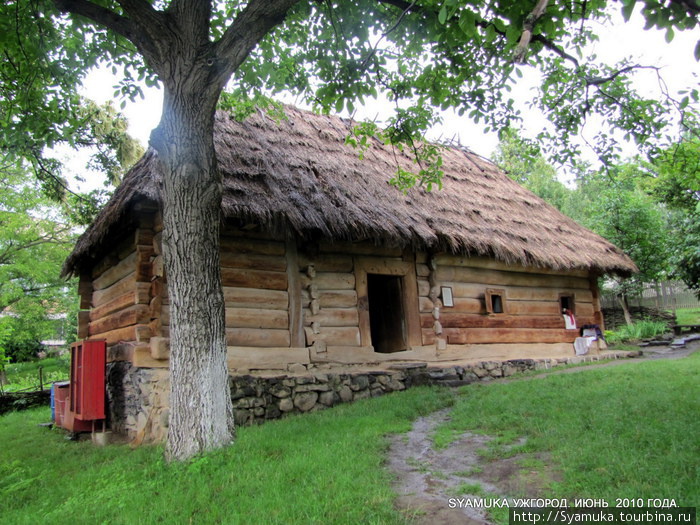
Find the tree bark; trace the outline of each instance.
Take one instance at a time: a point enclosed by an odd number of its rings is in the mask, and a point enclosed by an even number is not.
[[[216,97],[200,93],[173,93],[175,87],[166,88],[163,119],[150,139],[159,154],[163,179],[162,189],[164,230],[163,251],[170,301],[171,328],[170,383],[170,420],[165,456],[170,460],[181,460],[230,443],[234,435],[233,413],[228,384],[224,308],[220,268],[220,223],[222,184],[215,157],[213,141],[213,125]]]
[[[633,321],[630,313],[626,294],[622,293],[617,295],[618,301],[621,306],[625,320],[627,325],[632,325]]]

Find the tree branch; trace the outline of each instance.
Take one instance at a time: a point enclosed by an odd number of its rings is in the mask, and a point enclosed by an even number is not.
[[[54,4],[59,11],[63,13],[69,13],[82,16],[91,20],[112,30],[133,42],[135,41],[137,31],[134,23],[127,18],[118,14],[111,10],[86,0],[54,0]]]
[[[532,33],[537,22],[545,12],[549,0],[539,0],[531,13],[525,19],[523,32],[520,40],[513,57],[513,61],[517,63],[524,63],[526,52],[532,37]]]
[[[546,48],[553,52],[559,56],[564,59],[572,62],[576,67],[580,67],[579,61],[573,56],[568,53],[548,39],[543,36],[538,34],[532,36],[532,41],[540,43]]]
[[[239,14],[220,39],[214,46],[214,54],[220,64],[216,81],[223,86],[233,72],[240,66],[260,40],[276,26],[282,23],[287,13],[300,0],[278,0],[274,1],[262,0],[251,0]]]

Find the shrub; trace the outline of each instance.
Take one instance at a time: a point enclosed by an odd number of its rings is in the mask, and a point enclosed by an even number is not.
[[[650,338],[665,333],[668,329],[666,323],[662,322],[645,320],[646,321],[639,321],[630,325],[623,326],[618,330],[613,332],[607,331],[605,335],[606,340],[609,344],[613,344],[630,341],[640,341],[643,339]]]

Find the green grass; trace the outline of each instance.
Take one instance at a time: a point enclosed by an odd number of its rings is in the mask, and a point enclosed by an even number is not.
[[[39,374],[39,367],[42,367],[42,372],[44,388],[48,388],[52,382],[59,381],[68,380],[70,372],[70,357],[67,353],[64,357],[51,357],[40,360],[36,360],[24,362],[14,363],[6,365],[6,373],[8,384],[3,386],[3,390],[9,392],[30,389],[38,389],[40,385]]]
[[[700,354],[696,353],[688,359],[631,363],[624,365],[501,384],[471,385],[463,388],[451,414],[451,420],[437,429],[435,439],[437,444],[444,446],[466,429],[500,437],[501,444],[516,442],[516,436],[528,438],[525,444],[517,447],[519,452],[547,452],[554,466],[562,475],[562,481],[548,486],[547,497],[572,498],[577,497],[604,498],[614,505],[616,498],[673,498],[679,506],[700,506]]]
[[[94,446],[87,442],[67,442],[64,432],[36,426],[49,419],[49,409],[37,409],[0,416],[0,514],[2,524],[69,523],[149,524],[366,523],[387,524],[407,522],[393,507],[394,496],[384,464],[388,434],[406,432],[415,418],[454,403],[450,420],[438,429],[435,442],[442,447],[466,429],[497,437],[482,455],[487,460],[532,452],[517,461],[528,470],[549,467],[562,474],[546,488],[546,498],[605,498],[613,505],[616,498],[673,498],[679,506],[699,506],[700,498],[700,353],[681,360],[657,360],[511,382],[469,385],[458,390],[419,388],[328,410],[239,429],[235,445],[182,464],[165,464],[161,447]],[[455,493],[479,488],[465,485],[455,489]],[[507,514],[493,515],[501,523]]]
[[[695,325],[700,324],[700,308],[685,308],[683,309],[679,309],[675,311],[677,322],[677,324],[682,325]]]
[[[65,441],[64,432],[37,427],[37,423],[48,420],[49,412],[45,409],[10,414],[0,418],[0,521],[4,524],[69,523],[149,524],[154,523],[180,524],[367,523],[405,523],[404,517],[394,510],[389,474],[383,467],[388,434],[408,431],[414,419],[448,405],[454,398],[453,392],[445,389],[416,388],[406,392],[370,399],[324,411],[267,423],[261,426],[240,428],[235,445],[183,464],[166,464],[162,459],[162,448],[145,446],[133,450],[125,446],[94,447],[91,443]]]

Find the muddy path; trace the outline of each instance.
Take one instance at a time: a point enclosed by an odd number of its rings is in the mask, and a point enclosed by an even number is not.
[[[418,525],[456,524],[483,525],[491,524],[484,509],[476,508],[470,503],[482,498],[506,498],[515,496],[527,499],[547,497],[546,486],[560,478],[544,454],[522,454],[500,459],[485,459],[477,452],[487,447],[493,437],[466,432],[444,449],[435,449],[432,436],[436,428],[449,419],[450,409],[445,409],[416,420],[411,430],[406,434],[392,436],[386,466],[396,478],[393,487],[397,495],[396,506],[405,516]],[[678,359],[700,350],[700,341],[693,341],[684,348],[662,347],[645,348],[643,357],[631,360],[619,360],[595,365],[559,370],[524,378],[513,377],[499,381],[529,380],[560,373],[580,373],[593,368],[615,366],[657,359]],[[527,468],[532,463],[537,463],[536,469]]]

